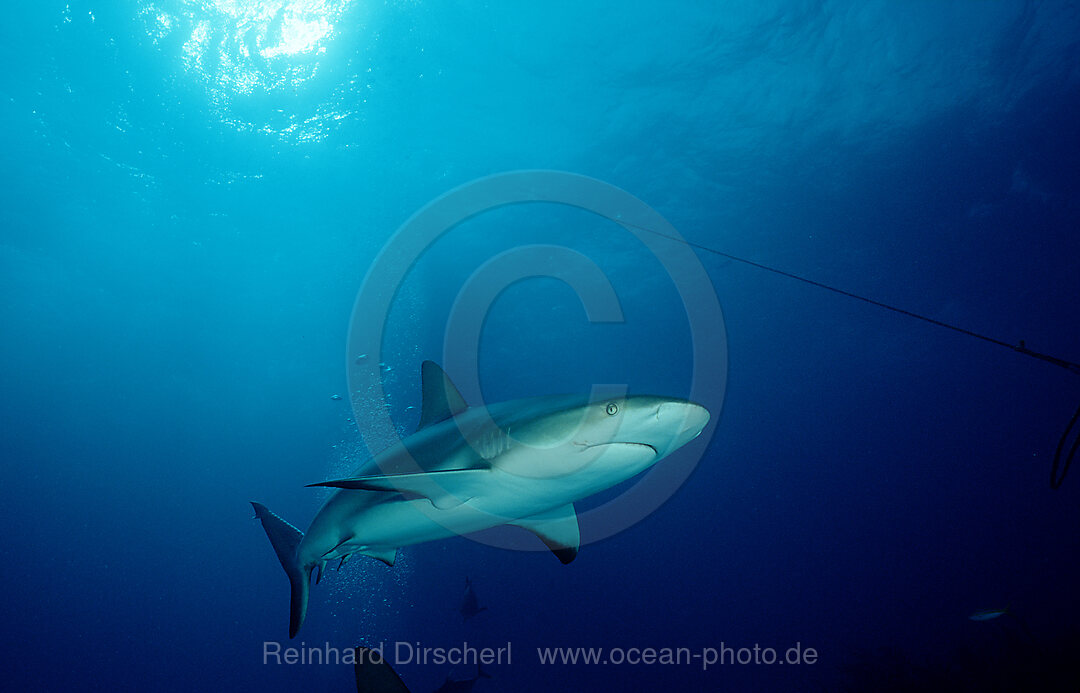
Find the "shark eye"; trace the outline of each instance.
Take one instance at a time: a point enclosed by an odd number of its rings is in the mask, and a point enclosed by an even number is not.
[[[606,412],[609,416],[613,416],[618,413],[619,409],[618,405],[614,402],[609,402],[606,407]]]

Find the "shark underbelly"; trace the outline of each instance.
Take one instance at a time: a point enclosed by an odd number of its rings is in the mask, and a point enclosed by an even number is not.
[[[330,560],[359,550],[372,549],[392,549],[484,530],[547,511],[560,503],[553,501],[536,501],[529,503],[473,499],[449,508],[437,508],[425,499],[406,500],[400,499],[371,506],[354,516],[348,524],[350,536],[324,557]]]

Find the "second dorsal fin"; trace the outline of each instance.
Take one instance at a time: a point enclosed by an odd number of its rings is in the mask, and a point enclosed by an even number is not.
[[[439,365],[432,361],[428,360],[423,362],[421,374],[422,388],[422,405],[421,414],[418,430],[430,425],[447,419],[454,416],[467,409],[468,405],[460,393]]]

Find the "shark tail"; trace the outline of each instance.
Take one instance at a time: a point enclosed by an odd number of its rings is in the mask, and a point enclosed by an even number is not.
[[[309,592],[309,578],[305,576],[297,558],[297,549],[304,536],[302,532],[259,503],[251,502],[257,517],[260,520],[278,558],[289,579],[291,587],[289,638],[295,637],[305,618]]]

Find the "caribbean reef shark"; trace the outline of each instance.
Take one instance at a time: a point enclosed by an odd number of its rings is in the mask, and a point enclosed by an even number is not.
[[[487,610],[487,607],[480,607],[478,598],[471,584],[471,580],[466,576],[466,586],[462,602],[459,611],[462,617],[463,622],[467,621],[482,612]]]
[[[393,566],[398,548],[508,524],[534,532],[565,565],[575,558],[581,537],[573,503],[635,476],[698,436],[709,421],[709,412],[698,404],[675,398],[638,395],[593,402],[584,396],[546,396],[514,400],[481,407],[470,407],[439,366],[427,360],[422,365],[422,408],[418,430],[365,463],[352,477],[313,484],[338,489],[322,506],[305,534],[257,502],[252,504],[291,583],[290,637],[295,637],[305,618],[311,576],[316,569],[319,583],[329,561],[345,562],[354,554],[369,556]]]

